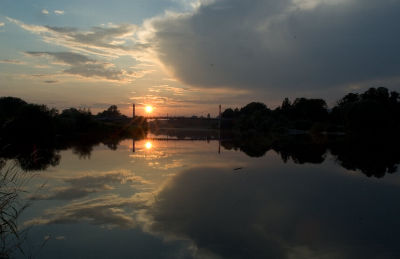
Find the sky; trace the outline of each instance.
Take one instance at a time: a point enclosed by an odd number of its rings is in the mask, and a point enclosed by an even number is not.
[[[371,87],[385,86],[391,90],[400,91],[400,0],[142,0],[87,1],[13,0],[0,0],[0,96],[16,96],[29,102],[42,103],[61,110],[69,107],[90,108],[94,114],[116,104],[124,114],[129,115],[131,104],[135,102],[139,114],[144,114],[144,105],[153,105],[155,115],[217,115],[219,103],[223,108],[243,106],[252,101],[261,101],[273,109],[286,97],[293,99],[297,97],[324,98],[330,106],[348,92],[361,92]]]

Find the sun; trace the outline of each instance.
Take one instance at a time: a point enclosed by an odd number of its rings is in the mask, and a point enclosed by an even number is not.
[[[149,105],[145,107],[146,114],[147,113],[151,113],[153,111],[153,107]]]
[[[148,150],[152,148],[152,143],[149,141],[148,140],[145,144],[146,149],[148,149]]]

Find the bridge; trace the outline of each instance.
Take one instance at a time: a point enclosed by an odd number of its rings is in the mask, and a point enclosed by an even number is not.
[[[199,120],[219,120],[221,117],[222,112],[221,111],[221,105],[219,105],[219,112],[217,117],[210,117],[210,116],[209,112],[208,115],[204,117],[205,116],[196,116],[194,115],[190,117],[182,116],[169,116],[168,113],[164,116],[158,115],[160,116],[151,116],[150,114],[146,115],[141,115],[145,118],[149,120],[177,120],[179,119],[190,120],[194,119]],[[136,116],[136,106],[133,102],[132,107],[132,118],[135,118]]]
[[[180,116],[145,116],[146,119],[151,120],[219,120],[219,117],[215,118],[209,117],[211,118],[205,117],[200,117],[194,116],[190,117]]]

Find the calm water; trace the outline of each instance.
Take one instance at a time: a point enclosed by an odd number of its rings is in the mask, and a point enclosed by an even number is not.
[[[317,145],[311,149],[305,144],[288,149],[283,147],[268,150],[252,149],[257,143],[234,144],[224,143],[220,148],[217,140],[203,141],[162,140],[146,139],[137,141],[125,140],[112,147],[99,145],[83,155],[75,149],[60,151],[60,163],[43,171],[27,172],[34,175],[26,186],[25,199],[30,201],[30,205],[18,219],[18,223],[27,233],[23,246],[25,253],[36,258],[290,258],[400,258],[400,174],[389,160],[385,170],[393,172],[374,175],[375,165],[370,156],[349,160],[349,148],[338,155],[334,148],[327,150]]]

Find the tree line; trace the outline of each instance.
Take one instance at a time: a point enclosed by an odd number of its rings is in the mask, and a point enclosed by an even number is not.
[[[385,131],[395,132],[400,129],[400,102],[399,93],[391,91],[384,87],[371,88],[361,94],[355,93],[350,93],[341,98],[332,109],[328,109],[326,101],[322,99],[301,98],[297,98],[292,102],[287,98],[284,99],[281,105],[274,109],[270,109],[264,103],[258,102],[252,102],[241,108],[234,109],[230,108],[226,109],[222,114],[222,128],[227,129],[233,129],[244,133],[253,131],[266,132],[297,130],[321,132],[371,133]]]
[[[112,105],[107,109],[94,116],[89,109],[82,109],[70,108],[60,111],[43,105],[28,103],[19,98],[11,97],[0,97],[0,142],[16,140],[36,142],[39,138],[48,140],[57,136],[68,137],[72,137],[78,135],[93,135],[124,134],[126,135],[133,134],[137,131],[147,131],[147,120],[143,117],[137,117],[131,119],[121,114],[117,106]]]

